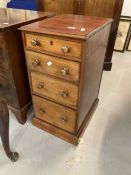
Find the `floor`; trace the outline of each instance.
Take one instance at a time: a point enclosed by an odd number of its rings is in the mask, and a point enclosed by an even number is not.
[[[61,140],[31,125],[30,118],[27,123],[23,127],[16,121],[14,116],[10,113],[11,117],[10,126],[10,141],[12,150],[18,151],[20,155],[19,161],[15,163],[11,163],[5,155],[0,141],[0,175],[70,175],[117,175],[131,175],[131,53],[127,52],[123,54],[119,53],[114,53],[113,62],[113,68],[111,72],[104,72],[99,99],[100,97],[100,102],[98,107],[78,147],[76,147]],[[30,113],[29,119],[32,115]]]

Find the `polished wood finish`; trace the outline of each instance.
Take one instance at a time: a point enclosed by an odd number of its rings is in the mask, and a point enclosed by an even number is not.
[[[91,1],[93,2],[86,0],[85,3],[85,14],[87,14],[95,16],[103,17],[103,15],[108,18],[108,17],[112,18],[112,14],[114,13],[115,1],[117,0],[109,0],[111,1],[103,0],[98,0],[100,1],[96,0]]]
[[[63,59],[58,58],[60,57],[56,57],[49,55],[43,54],[31,51],[27,51],[26,53],[27,59],[27,63],[30,70],[35,71],[36,71],[47,74],[61,78],[65,80],[68,80],[73,82],[76,83],[79,81],[80,64],[76,62],[71,61]]]
[[[67,1],[63,0],[37,0],[38,4],[38,10],[51,11],[56,13],[57,14],[72,14],[74,7],[75,0],[65,0]]]
[[[66,107],[42,98],[35,96],[33,96],[34,110],[35,108],[37,118],[38,118],[54,125],[55,126],[62,128],[65,130],[67,130],[69,132],[74,133],[75,129],[76,116],[76,112],[74,110],[70,110],[72,109]]]
[[[46,44],[49,43],[49,47],[53,47],[54,49],[54,46],[50,46],[50,41],[52,41],[55,37],[57,42],[63,43],[60,45],[60,49],[59,47],[55,48],[57,53],[60,54],[58,51],[60,51],[62,46],[66,44],[67,45],[69,45],[72,49],[70,50],[73,50],[74,45],[73,47],[72,45],[78,44],[78,47],[76,48],[77,52],[80,52],[80,56],[82,51],[81,48],[82,44],[82,39],[85,40],[85,37],[88,37],[93,34],[98,30],[100,30],[102,25],[103,25],[103,27],[107,25],[111,19],[105,18],[101,18],[88,16],[78,15],[58,15],[58,16],[53,17],[53,20],[55,20],[53,26],[52,24],[52,20],[48,19],[45,20],[44,23],[41,21],[34,23],[33,23],[22,28],[22,30],[24,30],[26,31],[25,38],[25,42],[26,46],[28,49],[32,49],[32,47],[28,47],[27,42],[27,36],[30,36],[31,34],[27,32],[29,32],[34,33],[34,37],[32,39],[37,38],[37,36],[39,41],[40,39],[39,37],[43,38],[43,42],[42,42],[40,50],[43,50],[44,44],[46,48]],[[60,36],[62,35],[63,37],[56,38],[56,36]],[[45,39],[50,40],[46,43]],[[33,50],[35,50],[35,47],[38,47],[34,45]],[[31,39],[29,45],[30,44],[31,46],[32,41]],[[65,18],[65,16],[66,16],[66,22],[64,22]],[[75,58],[76,57],[78,56],[74,54],[73,52]],[[65,55],[68,56],[73,56],[71,55]],[[44,39],[45,35],[47,37]],[[68,38],[72,38],[71,40]],[[52,48],[50,48],[51,50],[52,52]],[[80,23],[80,24],[77,23],[81,22]],[[92,22],[93,19],[93,24]]]
[[[75,135],[68,132],[66,132],[62,129],[58,128],[56,128],[56,126],[50,124],[39,119],[35,117],[33,120],[33,124],[37,127],[43,129],[43,130],[48,132],[68,142],[72,144],[77,146],[79,143],[85,130],[93,116],[94,113],[98,105],[98,99],[96,99],[96,100],[92,106],[92,107],[89,112],[88,115],[88,117],[86,117],[79,130]]]
[[[20,26],[43,19],[54,16],[53,15],[53,13],[39,12],[25,10],[11,9],[7,9],[1,8],[0,11],[0,97],[6,99],[8,105],[11,110],[16,114],[18,121],[22,124],[24,124],[27,118],[27,114],[29,107],[31,103],[30,91],[29,86],[27,74],[25,59],[24,51],[22,41],[21,33],[18,29]]]
[[[71,107],[76,107],[77,105],[78,93],[78,89],[77,85],[72,84],[68,82],[62,81],[58,79],[54,79],[54,77],[50,77],[39,73],[33,72],[31,72],[31,76],[32,88],[33,92],[39,95],[40,96],[45,96],[43,97],[49,98],[56,101],[57,102],[64,104]]]
[[[111,70],[112,64],[112,56],[114,48],[115,41],[120,18],[123,4],[124,0],[76,0],[72,1],[68,0],[37,0],[38,5],[38,9],[42,11],[48,10],[49,11],[54,12],[58,14],[74,14],[85,15],[96,16],[100,17],[113,18],[114,20],[113,24],[112,25],[110,34],[108,47],[105,59],[105,63],[104,66],[105,70]]]
[[[79,143],[80,138],[86,127],[86,125],[90,120],[91,116],[97,105],[98,101],[98,96],[103,67],[104,60],[112,19],[99,18],[86,16],[70,15],[60,15],[44,21],[40,21],[20,28],[23,32],[23,40],[25,47],[27,65],[28,69],[28,73],[30,81],[30,85],[32,93],[35,116],[33,120],[33,124],[75,145]],[[29,46],[29,42],[27,45],[27,35],[29,36],[32,35],[32,32],[36,39],[38,36],[54,39],[54,38],[58,41],[68,42],[68,46],[72,48],[75,45],[70,46],[70,43],[79,43],[81,46],[81,50],[79,46],[80,51],[81,59],[77,59],[77,54],[71,55],[61,54],[60,50],[63,46],[55,48],[56,52],[52,52],[52,49],[48,50],[48,53],[43,51],[45,41],[43,39],[42,43],[43,47],[39,48],[39,54],[34,45],[34,49]],[[55,73],[49,73],[52,71],[54,64],[50,65],[51,69],[48,71],[37,68],[41,62],[49,62],[49,57],[53,58],[52,55],[54,60],[60,65],[56,67],[54,68],[60,70],[59,66],[61,66],[61,60],[65,60],[65,64],[64,67],[69,67],[73,69],[72,65],[79,65],[79,73],[77,70],[77,77],[79,77],[79,80],[75,82],[71,79],[67,79],[61,77]],[[37,58],[32,68],[32,59]],[[63,73],[67,74],[67,69],[65,69]],[[65,47],[65,52],[69,49]],[[65,124],[61,124],[61,118],[63,123]],[[29,41],[32,43],[32,40]]]
[[[82,71],[81,82],[82,80],[81,91],[81,95],[79,103],[80,108],[79,109],[79,115],[78,124],[78,128],[80,127],[84,120],[84,117],[90,109],[90,108],[96,99],[97,95],[98,96],[100,85],[102,73],[103,65],[103,59],[101,58],[104,58],[106,50],[106,45],[108,42],[108,35],[110,31],[110,30],[109,26],[105,26],[105,28],[96,33],[91,37],[89,37],[87,43],[85,43],[84,48],[85,51],[84,56],[85,59],[83,60]]]
[[[9,142],[9,113],[8,109],[7,104],[3,99],[0,99],[0,133],[3,146],[6,154],[9,158],[11,161],[15,162],[17,161],[19,156],[17,152],[11,152]]]
[[[55,15],[55,13],[45,12],[41,12],[26,10],[17,9],[9,8],[0,8],[0,30],[7,29],[17,27],[17,28],[23,25],[25,25],[29,23],[44,19],[49,18],[47,17],[51,17]]]
[[[42,51],[51,52],[55,54],[59,54],[67,56],[72,56],[80,58],[81,56],[81,43],[77,42],[67,41],[69,40],[64,40],[56,38],[54,38],[47,36],[31,34],[26,34],[25,39],[26,37],[26,44],[28,49],[32,49],[38,51]],[[62,50],[62,46],[63,48],[64,46],[69,47],[69,50],[66,51]],[[32,41],[36,41],[36,45],[32,43],[34,42]]]

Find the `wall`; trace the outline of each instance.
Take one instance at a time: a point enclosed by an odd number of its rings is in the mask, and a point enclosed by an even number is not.
[[[124,0],[123,10],[122,11],[122,15],[127,16],[131,16],[131,0]]]

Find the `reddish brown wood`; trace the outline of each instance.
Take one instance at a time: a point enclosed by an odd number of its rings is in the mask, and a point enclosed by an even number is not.
[[[92,37],[88,38],[88,39],[84,46],[83,59],[82,65],[81,80],[81,84],[82,84],[81,88],[81,92],[79,104],[80,108],[79,113],[78,126],[78,130],[79,128],[83,122],[85,118],[85,117],[93,104],[94,104],[94,101],[98,99],[99,90],[100,86],[103,67],[104,57],[106,53],[106,45],[108,41],[110,29],[109,26],[107,26],[101,30],[93,35]]]
[[[7,31],[10,27],[10,29],[15,27],[16,28],[17,28],[23,25],[40,20],[45,19],[49,17],[51,17],[55,15],[54,13],[46,12],[40,12],[36,11],[24,10],[8,8],[0,8],[0,31],[3,30],[7,29]]]
[[[108,71],[110,71],[112,67],[112,59],[115,43],[116,38],[119,22],[120,18],[123,5],[124,0],[116,0],[114,9],[112,18],[113,18],[114,21],[111,28],[110,35],[108,43],[108,46],[105,59],[104,69]]]
[[[54,12],[58,14],[73,14],[86,15],[93,16],[113,18],[114,21],[112,25],[110,34],[108,47],[105,59],[105,63],[104,66],[105,70],[111,70],[112,64],[112,56],[114,48],[115,41],[118,27],[120,17],[124,0],[74,0],[73,3],[69,3],[70,0],[54,0],[56,1],[50,0],[52,1],[44,0],[37,0],[38,5],[38,9],[43,11],[44,10],[48,9],[48,11]]]
[[[101,30],[101,26],[103,26],[103,27],[110,23],[112,20],[108,18],[103,18],[86,16],[78,15],[57,15],[59,16],[52,17],[52,18],[33,23],[29,25],[21,27],[21,30],[31,32],[43,34],[51,34],[57,36],[57,35],[60,36],[60,35],[67,36],[71,38],[81,39],[85,39],[97,31]],[[66,17],[66,21],[65,23],[65,19]],[[78,40],[77,41],[78,43]]]
[[[26,121],[27,117],[27,113],[31,103],[31,100],[29,86],[26,67],[25,58],[22,40],[21,33],[18,29],[20,26],[43,19],[50,17],[54,15],[53,13],[47,13],[32,11],[25,10],[11,9],[0,9],[0,97],[6,99],[7,103],[12,111],[16,114],[18,121],[23,125]]]
[[[20,28],[23,32],[23,42],[25,46],[25,51],[27,54],[27,60],[28,72],[32,94],[35,116],[33,120],[33,124],[73,144],[77,145],[82,134],[90,120],[92,114],[96,107],[98,103],[98,96],[100,85],[104,61],[107,45],[112,20],[102,18],[85,16],[73,15],[60,15],[43,21],[36,22]],[[72,60],[74,63],[79,62],[80,66],[79,77],[79,81],[75,84],[75,88],[77,88],[77,91],[73,90],[72,92],[72,87],[74,87],[74,82],[72,81],[61,79],[57,76],[51,75],[47,72],[41,72],[36,68],[32,69],[28,64],[28,60],[30,57],[28,54],[29,50],[32,50],[32,54],[36,55],[36,52],[44,53],[42,59],[44,60],[45,53],[50,56],[55,55],[60,59],[64,59],[67,61]],[[77,55],[74,54],[74,58],[73,61],[71,53],[75,44],[69,44],[73,42],[76,43],[80,42],[81,46],[80,61],[76,60]],[[48,41],[54,41],[54,38],[60,43],[66,43],[66,48],[71,48],[67,51],[63,52],[63,44],[61,47],[53,42],[54,46],[50,45],[50,50],[46,52],[47,50],[46,44],[52,43]],[[71,109],[76,116],[72,121],[71,116],[67,111]],[[48,103],[44,103],[45,100],[52,104],[53,109],[49,110]],[[57,112],[62,108],[66,108],[65,112]],[[73,106],[68,99],[72,98],[74,102]],[[68,92],[63,95],[61,97],[61,92]],[[69,130],[70,126],[74,126],[72,130]],[[38,45],[34,44],[34,38]],[[41,104],[43,103],[42,108],[42,115],[41,112]],[[55,50],[51,48],[56,46]],[[32,34],[34,35],[30,40]],[[54,61],[52,65],[54,68]],[[60,105],[58,107],[55,103]],[[65,67],[67,66],[65,61]],[[46,63],[44,66],[48,66]],[[37,98],[37,101],[33,99]],[[63,128],[63,122],[65,123]],[[43,102],[41,100],[43,97]],[[76,48],[79,49],[80,47]]]
[[[63,0],[56,0],[58,1],[54,0],[49,1],[51,0],[36,0],[38,3],[38,10],[54,12],[57,14],[61,14],[61,13],[65,14],[69,14],[73,12],[74,8],[74,6],[75,0],[65,0],[67,1]]]

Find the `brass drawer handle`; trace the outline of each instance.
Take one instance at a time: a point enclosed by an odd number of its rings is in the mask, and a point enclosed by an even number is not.
[[[41,114],[45,114],[46,113],[45,110],[46,109],[40,108],[39,113]]]
[[[63,47],[62,45],[61,51],[64,53],[69,53],[70,49],[70,47],[66,45],[64,45]]]
[[[64,68],[60,70],[62,75],[64,75],[64,76],[68,74],[69,74],[69,69],[64,67]]]
[[[39,66],[40,64],[40,60],[36,59],[35,58],[33,62],[32,60],[32,64],[35,66]]]
[[[68,92],[64,91],[61,93],[61,95],[64,99],[65,98],[69,96]]]
[[[39,46],[40,45],[40,41],[36,39],[33,39],[31,42],[32,46]]]
[[[44,88],[44,84],[43,83],[39,83],[37,86],[38,89],[43,89]]]
[[[66,118],[65,116],[61,118],[61,122],[64,124],[68,122],[67,116]]]

